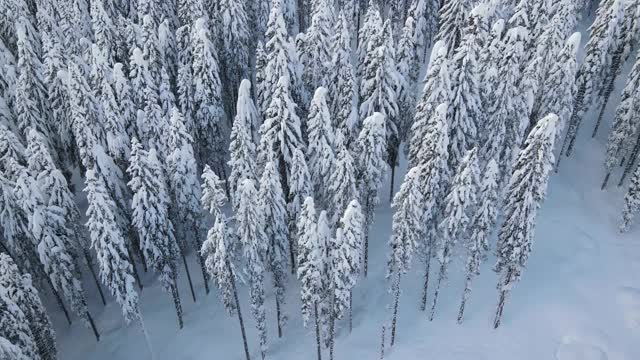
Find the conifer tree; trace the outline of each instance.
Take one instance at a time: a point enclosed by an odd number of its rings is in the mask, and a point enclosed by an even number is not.
[[[435,39],[438,41],[443,41],[447,49],[447,53],[452,56],[455,49],[461,44],[463,33],[463,28],[465,27],[469,13],[469,4],[467,0],[445,0],[443,6],[440,10],[439,23],[439,29]]]
[[[625,203],[623,210],[623,214],[620,229],[621,232],[627,232],[631,224],[634,219],[636,214],[640,208],[640,171],[640,167],[636,167],[636,169],[633,174],[630,184],[624,199]]]
[[[391,252],[388,261],[387,279],[391,282],[389,291],[393,297],[393,312],[391,328],[391,347],[395,341],[398,309],[401,290],[400,285],[401,276],[408,272],[415,251],[422,235],[422,221],[423,217],[422,202],[422,193],[420,187],[420,177],[421,171],[420,167],[414,167],[408,171],[399,191],[395,196],[392,205],[395,210],[393,217],[392,234],[390,241]]]
[[[449,107],[447,103],[442,103],[436,107],[434,114],[427,124],[424,137],[416,158],[416,166],[420,166],[421,172],[422,205],[424,213],[424,232],[422,242],[420,246],[425,258],[425,279],[420,309],[425,311],[431,260],[435,246],[435,237],[438,224],[441,220],[440,213],[444,212],[444,201],[450,178],[450,170],[447,163],[448,127],[447,115]]]
[[[100,85],[102,112],[102,119],[106,137],[107,150],[110,156],[118,162],[123,163],[127,159],[130,150],[129,147],[130,143],[129,136],[126,130],[126,123],[122,120],[125,120],[122,113],[116,97],[111,83],[107,77],[103,77]]]
[[[202,226],[202,210],[200,202],[201,195],[196,162],[191,138],[184,125],[183,118],[178,109],[174,107],[171,114],[168,146],[167,165],[167,170],[172,199],[172,209],[176,223],[176,237],[181,250],[185,270],[189,273],[185,257],[188,247],[197,252],[201,249],[205,236],[204,228]],[[208,281],[203,259],[198,256],[205,285],[207,295],[209,290]]]
[[[204,194],[202,200],[203,204],[215,218],[214,225],[209,231],[200,251],[202,256],[205,260],[205,266],[220,291],[224,308],[230,316],[237,312],[242,335],[246,359],[250,360],[247,340],[236,285],[236,266],[239,262],[238,246],[234,246],[231,242],[233,234],[228,225],[228,221],[220,209],[227,200],[220,180],[207,165],[202,173],[205,180],[202,186]]]
[[[330,177],[334,171],[336,162],[334,153],[335,141],[335,132],[332,126],[329,109],[327,103],[327,89],[323,87],[319,87],[316,91],[310,107],[309,118],[307,122],[308,130],[308,145],[307,152],[309,171],[314,184],[314,192],[316,195],[316,201],[319,205],[328,206],[330,201],[329,196]]]
[[[116,30],[111,16],[107,12],[102,1],[94,1],[96,2],[91,2],[90,7],[91,23],[93,31],[94,39],[95,44],[105,53],[105,58],[112,64],[115,54],[115,49],[111,48],[115,45]]]
[[[290,83],[289,79],[286,75],[281,77],[273,94],[273,99],[265,115],[265,119],[260,128],[260,141],[258,149],[258,166],[259,168],[264,166],[272,152],[277,162],[281,175],[284,184],[288,184],[291,174],[293,151],[296,149],[304,149],[304,144],[300,127],[300,120],[296,112],[297,106],[291,97]],[[288,194],[288,185],[282,189]]]
[[[415,21],[412,17],[408,17],[402,29],[402,33],[399,40],[397,58],[398,59],[397,66],[399,74],[400,83],[397,91],[399,106],[399,132],[401,141],[407,140],[408,133],[413,120],[413,112],[415,109],[415,90],[414,86],[417,81],[419,69],[418,50],[418,45],[416,44],[414,35],[415,29]]]
[[[328,203],[330,211],[329,213],[332,224],[336,224],[340,215],[353,199],[360,199],[357,187],[357,166],[354,159],[346,145],[344,137],[340,134],[337,138],[336,150],[337,148],[336,160],[334,169],[330,175],[327,191],[330,195]]]
[[[224,161],[224,146],[223,129],[225,115],[222,107],[221,96],[221,84],[219,76],[218,60],[212,41],[212,36],[208,29],[208,23],[206,18],[200,18],[196,22],[192,31],[193,73],[194,88],[193,92],[195,133],[201,162],[216,166],[220,174],[226,179],[226,173]]]
[[[368,267],[368,248],[369,238],[368,234],[369,228],[373,222],[375,208],[379,201],[378,194],[386,173],[386,167],[387,153],[385,119],[384,115],[380,113],[375,113],[364,121],[362,130],[359,135],[357,143],[357,147],[359,171],[359,187],[364,204],[363,211],[366,219],[364,253],[364,274],[366,278]]]
[[[5,291],[6,299],[13,302],[24,315],[33,338],[39,359],[46,360],[53,360],[57,359],[57,353],[54,329],[39,296],[38,292],[32,283],[32,277],[28,274],[21,274],[17,265],[8,255],[0,254],[0,284]],[[13,359],[10,356],[6,359]]]
[[[40,360],[36,343],[33,335],[28,325],[29,322],[26,316],[8,293],[8,289],[0,288],[0,337],[7,339],[11,339],[13,344],[17,350],[13,350],[22,355],[24,359],[31,359]],[[3,260],[6,255],[2,254],[0,260]]]
[[[489,248],[489,244],[488,239],[492,231],[496,221],[498,206],[498,197],[499,185],[498,181],[499,169],[497,164],[492,158],[485,167],[481,182],[478,185],[478,192],[477,207],[471,220],[469,237],[465,244],[467,256],[466,265],[466,280],[457,320],[460,324],[463,318],[465,307],[471,292],[471,285],[474,277],[479,275],[479,269],[482,261],[486,259],[486,253]]]
[[[250,288],[250,300],[252,312],[256,322],[262,356],[263,360],[267,349],[267,338],[264,285],[264,275],[268,249],[268,244],[264,230],[264,221],[259,207],[258,194],[253,180],[247,179],[238,186],[238,205],[236,213],[236,219],[237,225],[236,232],[242,247],[242,253],[246,264],[245,273],[247,274]]]
[[[263,114],[270,105],[270,85],[267,81],[267,55],[265,51],[263,43],[259,40],[256,50],[255,71],[254,69],[256,85],[255,89],[257,105],[260,114]]]
[[[626,160],[630,163],[634,162],[630,157],[639,124],[637,115],[635,115],[640,107],[640,92],[637,90],[640,85],[640,53],[631,71],[621,95],[620,103],[616,110],[612,129],[609,135],[606,150],[605,167],[606,173],[602,188],[606,187],[609,177],[615,166]]]
[[[332,94],[330,104],[331,116],[333,127],[342,131],[348,146],[354,142],[357,137],[358,125],[357,113],[354,110],[354,90],[355,72],[352,61],[351,36],[348,22],[343,9],[340,14],[334,30],[335,35],[332,40],[333,45],[332,49],[333,55],[331,58],[331,70],[329,75],[328,90]]]
[[[501,275],[498,285],[500,295],[494,323],[496,329],[500,324],[506,297],[520,277],[528,259],[531,249],[537,213],[546,195],[546,190],[550,171],[553,166],[553,154],[556,126],[558,119],[555,114],[549,114],[538,122],[527,138],[523,148],[514,166],[514,171],[509,183],[504,199],[505,221],[500,228],[496,250],[498,261],[493,269]]]
[[[128,184],[133,193],[132,205],[132,222],[138,233],[140,240],[140,246],[143,251],[145,258],[158,274],[164,290],[171,293],[177,313],[179,327],[183,328],[182,308],[178,291],[176,261],[180,252],[174,234],[173,224],[169,217],[169,209],[170,200],[164,173],[157,156],[156,149],[144,150],[136,138],[132,138],[131,155],[127,172],[131,180]]]
[[[421,145],[427,131],[429,122],[432,117],[437,106],[451,99],[451,82],[450,80],[446,48],[444,42],[437,42],[433,48],[432,53],[424,83],[424,88],[416,109],[413,123],[411,127],[408,156],[409,164],[411,167],[417,165],[418,159],[418,155],[421,150]]]
[[[303,79],[310,93],[319,87],[325,87],[329,85],[329,74],[330,70],[329,65],[331,61],[331,48],[332,24],[333,18],[332,13],[333,9],[328,0],[318,0],[317,10],[313,15],[310,26],[304,36],[303,47],[299,51],[300,61],[304,68]]]
[[[365,61],[370,49],[374,49],[379,46],[380,39],[380,35],[383,24],[379,8],[376,2],[369,0],[369,6],[366,7],[366,11],[362,26],[359,28],[357,46],[357,53],[358,65],[357,70],[358,78],[361,78],[364,71]]]
[[[472,212],[476,205],[476,195],[479,179],[478,156],[477,151],[475,148],[467,152],[467,153],[461,160],[451,184],[450,191],[445,200],[445,210],[443,216],[443,220],[440,225],[442,234],[442,238],[438,245],[438,258],[440,265],[438,280],[435,291],[431,311],[430,320],[433,320],[439,292],[443,280],[446,280],[446,275],[452,252],[454,251],[458,238],[462,236],[466,238],[472,218]]]
[[[298,254],[297,247],[298,242],[297,235],[298,235],[297,222],[305,199],[310,196],[313,197],[312,183],[305,158],[303,152],[299,149],[295,149],[293,153],[293,157],[291,169],[291,176],[289,180],[289,192],[287,195],[287,208],[289,228],[289,251],[291,256],[292,274],[295,274],[297,255]]]
[[[193,53],[191,35],[191,25],[184,25],[179,28],[176,33],[176,40],[179,49],[178,58],[178,69],[176,83],[176,96],[182,113],[185,118],[185,124],[189,132],[195,136],[196,127],[194,121],[194,95],[193,72],[192,66],[193,60]]]
[[[255,165],[257,135],[256,134],[259,121],[259,116],[251,95],[251,84],[249,80],[244,79],[242,82],[238,91],[238,102],[236,108],[236,114],[231,132],[229,149],[230,157],[229,166],[231,170],[229,177],[229,182],[234,206],[238,203],[235,194],[239,183],[246,179],[256,180],[256,163]]]
[[[298,266],[297,275],[301,283],[302,313],[303,321],[306,328],[311,316],[314,316],[317,351],[317,359],[321,360],[321,344],[319,318],[319,310],[320,302],[323,301],[323,285],[322,280],[325,264],[326,244],[321,243],[317,233],[317,223],[315,205],[312,197],[307,197],[303,203],[297,225],[297,234],[299,250],[297,256],[297,262]]]
[[[267,163],[261,177],[258,195],[260,211],[262,214],[264,222],[264,232],[266,239],[269,243],[268,259],[270,271],[273,273],[274,283],[276,290],[276,305],[278,328],[278,336],[282,338],[282,329],[286,322],[286,315],[283,309],[285,303],[286,277],[288,267],[289,253],[288,255],[289,246],[286,201],[282,188],[280,174],[274,159],[270,159]]]
[[[415,22],[415,30],[413,36],[415,42],[418,48],[417,53],[419,61],[422,61],[426,60],[426,55],[429,48],[430,48],[438,30],[438,19],[440,11],[440,6],[441,2],[438,0],[412,0],[407,14],[407,18],[413,18]]]
[[[133,274],[133,268],[131,256],[126,245],[125,239],[117,220],[115,211],[116,206],[103,181],[93,168],[86,171],[86,186],[85,190],[88,202],[87,215],[88,219],[86,225],[90,234],[92,246],[96,250],[101,279],[108,288],[118,304],[122,307],[122,312],[126,323],[139,318],[138,295],[135,289],[136,280]]]
[[[229,95],[232,106],[237,99],[235,91],[240,85],[242,79],[249,78],[250,54],[250,46],[251,38],[246,8],[247,2],[242,1],[224,0],[219,3],[222,31],[222,66],[226,81],[227,87],[231,93]]]

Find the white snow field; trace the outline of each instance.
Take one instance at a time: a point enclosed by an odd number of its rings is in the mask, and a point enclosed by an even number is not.
[[[640,224],[623,236],[617,231],[625,189],[616,186],[619,174],[615,174],[607,190],[601,192],[603,143],[608,129],[603,129],[596,140],[589,138],[592,123],[586,118],[575,154],[563,162],[558,174],[552,176],[547,199],[540,213],[532,256],[506,307],[502,325],[495,331],[491,325],[497,299],[496,276],[490,269],[495,259],[490,256],[475,284],[462,326],[455,322],[464,281],[461,250],[453,264],[448,284],[442,291],[435,319],[430,323],[426,313],[418,309],[423,284],[424,262],[416,257],[410,275],[403,279],[396,345],[385,349],[385,359],[410,359],[473,360],[496,359],[543,360],[640,360]],[[156,359],[180,360],[213,359],[244,359],[239,327],[236,317],[229,317],[224,311],[216,290],[206,296],[195,258],[191,255],[190,263],[198,297],[196,304],[192,300],[182,271],[180,281],[186,326],[179,331],[171,299],[149,273],[144,275],[141,305]],[[387,283],[384,279],[392,215],[386,186],[371,237],[370,272],[368,278],[361,280],[354,294],[353,332],[349,334],[346,322],[340,322],[335,350],[335,359],[379,359],[382,325],[389,319]],[[100,343],[77,319],[70,328],[60,313],[53,315],[61,358],[66,360],[151,359],[138,324],[124,325],[118,305],[111,300],[104,308],[93,293],[91,308],[102,334]],[[273,359],[315,359],[315,338],[312,328],[306,329],[302,326],[297,280],[290,278],[286,308],[289,319],[282,339],[277,338],[273,289],[268,282],[268,301],[269,347],[267,357]],[[254,323],[250,316],[246,287],[241,290],[242,308],[248,333],[252,358],[260,358]],[[396,185],[403,179],[404,168],[397,173]]]

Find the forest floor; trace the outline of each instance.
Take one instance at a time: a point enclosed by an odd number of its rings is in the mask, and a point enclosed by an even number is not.
[[[428,321],[428,313],[419,310],[424,271],[424,261],[416,256],[411,273],[403,278],[396,345],[385,349],[385,359],[494,360],[631,360],[640,359],[640,224],[636,223],[628,234],[620,234],[618,228],[626,187],[616,187],[621,170],[612,175],[609,187],[604,191],[600,190],[603,173],[604,144],[618,100],[616,96],[610,103],[602,127],[596,139],[590,138],[594,116],[587,116],[580,132],[576,151],[571,158],[564,158],[558,174],[552,174],[547,199],[539,213],[533,250],[521,281],[514,288],[505,308],[502,325],[495,331],[492,324],[498,293],[496,289],[497,275],[491,270],[496,258],[491,254],[475,282],[462,326],[455,322],[464,284],[464,253],[460,247],[450,267],[449,280],[442,290],[434,321]],[[156,360],[244,359],[239,326],[236,318],[225,313],[216,289],[206,296],[198,264],[192,254],[189,258],[191,273],[196,285],[197,303],[191,299],[183,269],[180,274],[180,286],[186,326],[179,331],[171,299],[151,273],[143,274],[144,289],[141,294],[141,307]],[[353,332],[349,334],[347,322],[340,322],[335,347],[335,359],[378,359],[380,355],[381,329],[390,318],[388,287],[385,277],[392,212],[389,205],[388,186],[383,189],[382,198],[371,233],[369,275],[359,281],[354,293]],[[86,281],[91,311],[102,334],[101,342],[96,342],[91,332],[77,318],[70,327],[52,304],[52,317],[58,337],[59,358],[65,360],[150,359],[139,324],[124,325],[118,305],[111,298],[105,307],[99,302],[93,282]],[[315,340],[313,328],[303,328],[297,280],[290,277],[285,310],[289,318],[282,339],[277,338],[274,292],[271,282],[267,282],[267,313],[269,337],[268,359],[315,359]],[[241,286],[241,303],[253,359],[260,359],[257,336],[248,303],[247,286]],[[396,192],[407,168],[403,165],[396,175]],[[625,77],[621,78],[613,93],[620,93]],[[429,292],[428,305],[432,301],[434,280]],[[435,277],[435,265],[430,276]]]

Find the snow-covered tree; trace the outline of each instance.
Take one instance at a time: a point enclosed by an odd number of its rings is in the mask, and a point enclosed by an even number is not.
[[[630,184],[624,199],[625,203],[623,210],[623,214],[620,229],[621,232],[626,232],[634,219],[640,207],[640,167],[637,167],[633,174]]]
[[[297,222],[305,199],[310,196],[313,197],[312,184],[304,154],[300,149],[294,149],[291,171],[291,175],[289,181],[289,192],[287,195],[287,207],[289,227],[289,237],[290,241],[289,245],[289,249],[291,257],[292,271],[295,274],[297,254],[297,246],[298,242],[297,237],[298,232],[297,227]]]
[[[331,71],[329,75],[328,88],[331,95],[330,107],[332,123],[334,128],[342,130],[348,146],[354,142],[357,137],[358,127],[358,123],[357,114],[354,110],[354,92],[355,70],[352,61],[351,35],[347,18],[342,10],[336,24],[334,32],[331,62]]]
[[[310,26],[304,36],[303,45],[300,50],[300,61],[304,68],[303,79],[310,93],[319,87],[325,87],[329,85],[330,62],[332,57],[331,52],[332,23],[333,19],[332,13],[333,8],[329,0],[318,0],[318,10],[313,15]]]
[[[474,277],[478,275],[482,261],[486,259],[486,253],[489,249],[489,239],[496,221],[499,197],[498,198],[499,186],[498,180],[499,170],[497,163],[492,158],[487,164],[478,187],[477,206],[470,225],[469,237],[465,244],[467,256],[466,265],[466,280],[457,320],[460,324],[463,318],[465,307],[471,292],[471,285]]]
[[[446,280],[448,265],[451,259],[451,255],[455,248],[459,237],[466,238],[472,218],[477,199],[476,194],[479,181],[479,173],[477,148],[475,148],[466,153],[461,160],[451,184],[449,193],[445,199],[445,206],[443,216],[443,220],[440,224],[442,235],[438,245],[438,258],[440,265],[438,280],[435,291],[431,311],[430,320],[433,320],[439,292],[442,281]]]
[[[359,187],[364,204],[363,209],[366,221],[364,251],[364,274],[367,275],[368,265],[368,246],[369,238],[368,233],[369,227],[373,222],[375,208],[379,201],[378,194],[385,176],[387,168],[387,148],[386,139],[385,116],[380,113],[375,113],[363,121],[363,127],[359,135],[357,142],[357,148],[359,172]]]
[[[170,195],[166,185],[167,181],[156,153],[156,149],[145,150],[135,137],[132,139],[131,152],[127,172],[131,180],[127,183],[133,192],[132,207],[132,223],[138,233],[140,240],[140,245],[146,260],[158,273],[164,290],[170,292],[173,299],[177,314],[179,327],[183,328],[182,309],[177,284],[177,275],[176,262],[180,252],[175,238],[173,225],[169,215]]]
[[[130,139],[126,129],[127,125],[125,122],[126,118],[123,116],[111,83],[107,77],[103,77],[100,86],[101,97],[102,119],[106,137],[107,150],[110,156],[119,162],[123,162],[127,159],[129,152]]]
[[[15,301],[8,295],[8,289],[3,288],[0,288],[0,337],[9,340],[10,338],[12,344],[18,349],[14,351],[21,353],[24,359],[31,359],[40,360],[36,343],[33,335],[29,327],[29,322],[26,316]],[[0,260],[3,261],[6,255],[2,254]],[[7,359],[11,359],[9,356]]]
[[[238,100],[236,108],[236,114],[231,132],[229,149],[230,157],[229,166],[231,170],[229,177],[229,183],[232,194],[235,194],[238,184],[247,179],[256,180],[256,148],[257,136],[256,134],[259,121],[259,116],[251,94],[251,84],[249,80],[244,79],[242,82],[238,91]],[[232,195],[233,203],[237,205],[237,199]]]
[[[383,23],[379,8],[376,2],[372,1],[369,1],[369,6],[367,6],[365,15],[358,33],[357,50],[357,67],[359,79],[364,71],[365,60],[370,48],[374,49],[379,46],[380,38],[380,34],[382,30]]]
[[[342,135],[337,137],[336,152],[336,159],[334,169],[330,175],[328,185],[326,189],[329,196],[327,204],[329,207],[331,220],[333,224],[337,223],[340,215],[353,199],[360,199],[357,187],[357,165],[348,148]]]
[[[263,358],[267,348],[267,338],[264,285],[264,275],[267,263],[268,241],[264,232],[264,219],[259,205],[258,194],[253,180],[245,179],[238,187],[238,203],[236,213],[236,233],[242,248],[242,254],[245,260],[246,267],[243,271],[247,274],[250,288],[250,300],[252,312],[255,319],[259,337],[260,347]]]
[[[36,346],[38,359],[45,360],[53,360],[57,359],[57,354],[54,329],[39,296],[38,292],[32,283],[32,277],[28,274],[22,274],[14,261],[7,254],[0,254],[0,285],[5,291],[6,300],[12,301],[24,315]],[[13,359],[11,356],[6,359]]]
[[[219,16],[221,17],[222,41],[222,66],[224,75],[227,81],[227,87],[230,92],[232,103],[235,96],[235,90],[240,86],[241,80],[249,77],[250,57],[250,47],[251,37],[247,13],[247,2],[243,1],[224,0],[220,2]]]
[[[256,86],[255,87],[257,106],[261,113],[264,113],[270,104],[270,85],[267,81],[267,55],[265,51],[263,43],[259,40],[255,54],[255,70],[254,68]]]
[[[116,63],[113,68],[112,75],[114,94],[121,118],[125,126],[126,132],[128,137],[139,136],[136,119],[137,117],[137,112],[134,101],[131,85],[124,71],[124,65],[121,63]]]
[[[223,129],[225,116],[221,99],[221,84],[219,76],[218,60],[206,18],[200,18],[196,22],[192,31],[193,73],[193,98],[195,131],[200,160],[204,163],[211,164],[219,169],[220,174],[226,179],[226,173],[224,161],[224,144]]]
[[[419,69],[418,46],[415,42],[414,34],[415,30],[415,21],[412,17],[408,17],[402,30],[398,45],[397,60],[397,66],[399,74],[400,83],[397,91],[399,110],[399,132],[401,141],[407,140],[408,133],[413,120],[413,113],[416,104],[415,85],[417,81]]]
[[[168,145],[168,153],[166,158],[169,187],[171,192],[173,217],[176,224],[176,238],[181,248],[183,257],[189,246],[197,253],[201,248],[206,235],[202,226],[202,210],[200,202],[201,194],[196,161],[192,144],[193,140],[185,128],[183,118],[178,109],[174,107],[171,114]],[[203,260],[199,255],[198,258],[205,283],[205,290],[208,294],[208,283]]]
[[[92,246],[96,252],[101,279],[108,288],[118,304],[122,307],[122,313],[127,323],[139,318],[138,295],[135,289],[136,281],[133,272],[132,258],[126,245],[125,237],[117,221],[116,206],[102,179],[93,168],[86,171],[86,186],[84,190],[86,192],[88,204],[86,225],[90,234]]]
[[[514,166],[514,171],[506,191],[504,209],[506,219],[500,229],[496,249],[497,261],[494,270],[500,274],[498,288],[500,295],[493,327],[497,328],[500,324],[506,297],[520,277],[530,254],[531,250],[537,213],[545,197],[549,174],[553,166],[553,153],[556,129],[558,118],[555,114],[549,114],[538,122],[527,138],[523,148],[518,157]]]
[[[330,198],[330,192],[328,191],[330,184],[330,178],[335,168],[335,156],[334,152],[335,142],[335,132],[331,121],[329,109],[327,103],[327,89],[323,87],[319,87],[316,91],[310,107],[309,117],[307,121],[308,131],[308,142],[307,155],[310,175],[314,184],[314,192],[316,195],[316,202],[324,207],[329,205]]]
[[[268,254],[269,270],[273,273],[274,285],[276,289],[276,304],[278,328],[278,336],[282,338],[282,328],[286,322],[286,317],[283,307],[285,303],[286,277],[288,267],[289,253],[288,255],[289,246],[286,201],[281,185],[282,183],[275,159],[271,158],[266,164],[261,178],[258,195],[260,212],[263,217],[263,229],[266,241],[269,241],[269,249]]]
[[[418,155],[421,150],[422,143],[428,128],[429,122],[433,116],[437,106],[451,99],[451,82],[449,72],[446,45],[442,42],[437,42],[433,48],[427,72],[424,83],[424,88],[416,109],[413,123],[411,127],[409,145],[408,158],[410,166],[417,166]]]
[[[265,115],[265,119],[260,128],[260,141],[257,154],[259,168],[265,165],[272,153],[278,164],[284,184],[288,184],[291,174],[293,154],[295,149],[304,150],[304,144],[301,131],[300,119],[296,113],[297,106],[291,97],[290,83],[289,79],[286,75],[281,77],[273,94],[271,103]],[[288,188],[285,187],[283,191],[288,192]]]
[[[306,327],[312,315],[315,323],[315,329],[318,360],[321,360],[321,347],[319,309],[320,304],[323,299],[323,287],[322,278],[324,273],[326,258],[326,244],[321,243],[317,231],[317,223],[315,205],[312,197],[307,197],[303,203],[297,225],[298,250],[297,259],[298,268],[297,273],[298,278],[301,282],[302,316],[305,327]]]
[[[420,61],[425,60],[429,47],[430,48],[438,30],[438,20],[440,9],[440,0],[412,0],[407,14],[407,18],[413,18],[415,22],[415,28],[413,36],[414,41],[418,48],[417,54]]]
[[[463,33],[463,29],[466,25],[467,16],[469,15],[469,4],[468,0],[446,0],[440,10],[439,23],[439,29],[435,39],[438,41],[443,41],[447,49],[448,54],[453,55],[455,49],[461,44]]]

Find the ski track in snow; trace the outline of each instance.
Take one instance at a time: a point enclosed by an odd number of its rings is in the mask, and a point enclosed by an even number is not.
[[[636,223],[629,233],[620,235],[618,228],[625,188],[616,186],[621,170],[614,173],[606,191],[599,191],[603,175],[604,145],[618,100],[615,95],[611,100],[601,130],[594,140],[589,136],[593,127],[593,114],[585,119],[579,134],[575,154],[563,161],[559,174],[552,174],[547,199],[539,213],[532,253],[522,279],[515,287],[506,305],[502,326],[495,331],[491,326],[497,298],[496,275],[490,270],[496,259],[491,254],[475,281],[462,326],[455,322],[464,282],[463,266],[465,254],[458,248],[450,267],[449,277],[442,289],[434,321],[427,320],[439,264],[433,260],[426,313],[419,310],[425,263],[418,255],[414,260],[411,273],[403,278],[396,343],[392,349],[385,347],[385,359],[496,360],[640,360],[640,223]],[[192,255],[189,262],[198,298],[196,304],[191,300],[183,271],[179,275],[186,328],[178,330],[170,295],[163,292],[151,273],[140,273],[145,287],[141,294],[141,307],[157,360],[244,359],[237,319],[224,313],[216,288],[206,297],[196,260]],[[353,331],[350,335],[345,320],[338,324],[335,352],[335,359],[379,359],[382,326],[390,319],[388,284],[384,279],[392,213],[389,207],[387,185],[381,193],[381,202],[371,234],[369,276],[360,280],[354,292]],[[77,318],[70,328],[53,303],[49,304],[57,333],[60,358],[66,360],[149,359],[140,328],[135,323],[125,327],[118,306],[111,298],[106,307],[99,304],[93,282],[86,281],[90,306],[102,335],[99,344]],[[312,328],[303,328],[300,313],[299,288],[295,279],[290,276],[285,310],[289,318],[282,339],[277,339],[274,294],[271,279],[266,277],[266,287],[269,346],[268,359],[315,359],[315,340]],[[240,286],[241,302],[252,358],[259,359],[257,334],[251,317],[246,286]],[[407,169],[404,161],[396,176],[396,192]],[[620,76],[613,94],[619,94],[626,77]],[[628,62],[622,73],[627,73],[630,67]]]

